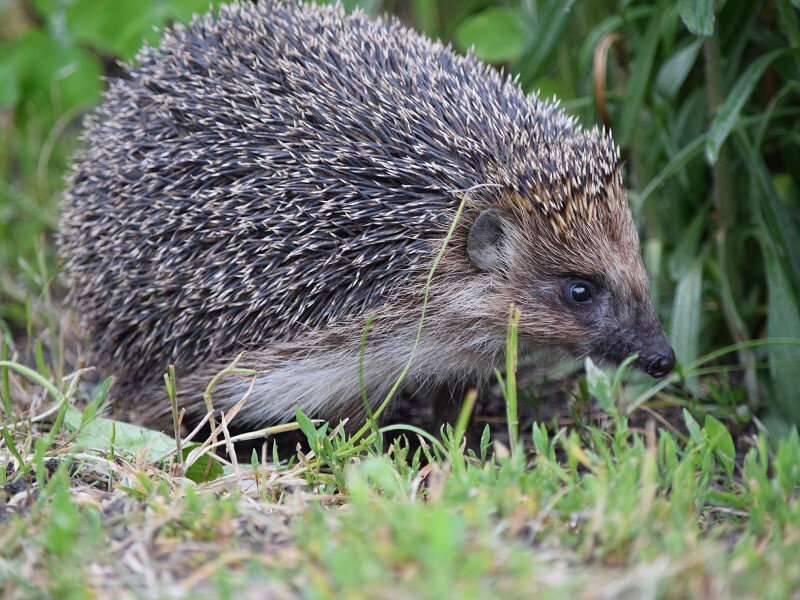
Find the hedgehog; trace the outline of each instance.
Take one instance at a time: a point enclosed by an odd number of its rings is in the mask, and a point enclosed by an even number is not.
[[[84,120],[84,148],[76,155],[66,194],[58,243],[69,300],[90,340],[92,365],[115,376],[114,396],[145,423],[163,423],[171,410],[162,375],[173,364],[178,375],[178,403],[194,421],[206,415],[203,393],[210,379],[243,352],[239,366],[255,370],[255,378],[223,377],[212,391],[215,409],[227,410],[250,392],[236,420],[253,428],[293,419],[297,407],[309,416],[334,421],[363,411],[361,384],[370,402],[381,400],[413,355],[403,390],[455,389],[465,381],[483,381],[504,358],[510,305],[519,308],[519,352],[588,357],[614,365],[635,354],[634,366],[657,378],[674,369],[675,357],[651,301],[637,233],[623,186],[618,149],[607,131],[583,128],[553,101],[524,93],[517,81],[475,58],[420,36],[396,20],[287,0],[232,3],[166,32],[158,47],[145,46],[120,78],[111,79],[101,105]],[[426,291],[427,303],[421,334],[417,337]]]

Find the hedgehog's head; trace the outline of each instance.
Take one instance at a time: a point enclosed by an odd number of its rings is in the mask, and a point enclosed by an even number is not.
[[[485,207],[471,221],[466,250],[473,267],[493,278],[488,300],[500,323],[512,302],[521,309],[519,332],[521,342],[534,346],[548,346],[562,349],[574,357],[588,356],[617,365],[629,355],[637,354],[636,366],[657,378],[673,370],[675,357],[651,302],[648,277],[641,259],[638,236],[622,185],[617,150],[607,136],[595,132],[562,138],[539,146],[523,186],[501,195],[493,206]]]

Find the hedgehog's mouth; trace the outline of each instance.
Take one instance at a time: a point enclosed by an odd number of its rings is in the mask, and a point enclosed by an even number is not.
[[[646,373],[655,378],[662,378],[674,369],[676,360],[674,352],[664,332],[660,328],[656,333],[648,335],[621,336],[617,335],[606,336],[596,345],[591,355],[619,366],[628,356],[637,355],[636,360],[632,363],[634,367]]]

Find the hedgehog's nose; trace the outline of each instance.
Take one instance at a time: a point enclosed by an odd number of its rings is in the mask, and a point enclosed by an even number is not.
[[[667,345],[666,351],[658,354],[650,358],[649,362],[646,367],[646,372],[651,376],[655,378],[659,378],[663,377],[673,370],[675,366],[675,355],[673,349]]]

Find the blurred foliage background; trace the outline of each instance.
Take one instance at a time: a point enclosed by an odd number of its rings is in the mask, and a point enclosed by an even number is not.
[[[651,274],[655,298],[682,365],[702,364],[708,377],[684,381],[688,394],[727,404],[733,413],[756,410],[776,430],[800,423],[800,346],[791,343],[800,333],[800,0],[684,0],[674,1],[590,0],[347,0],[348,11],[358,4],[370,14],[395,13],[408,25],[480,57],[517,76],[525,90],[556,97],[586,125],[601,124],[612,128],[623,155],[631,204],[641,231],[645,259]],[[58,219],[59,196],[71,154],[79,143],[80,116],[99,101],[103,77],[117,74],[117,60],[131,61],[144,39],[157,44],[156,30],[209,8],[208,0],[0,0],[0,321],[7,336],[23,327],[33,299],[46,293],[58,270],[50,240]]]

